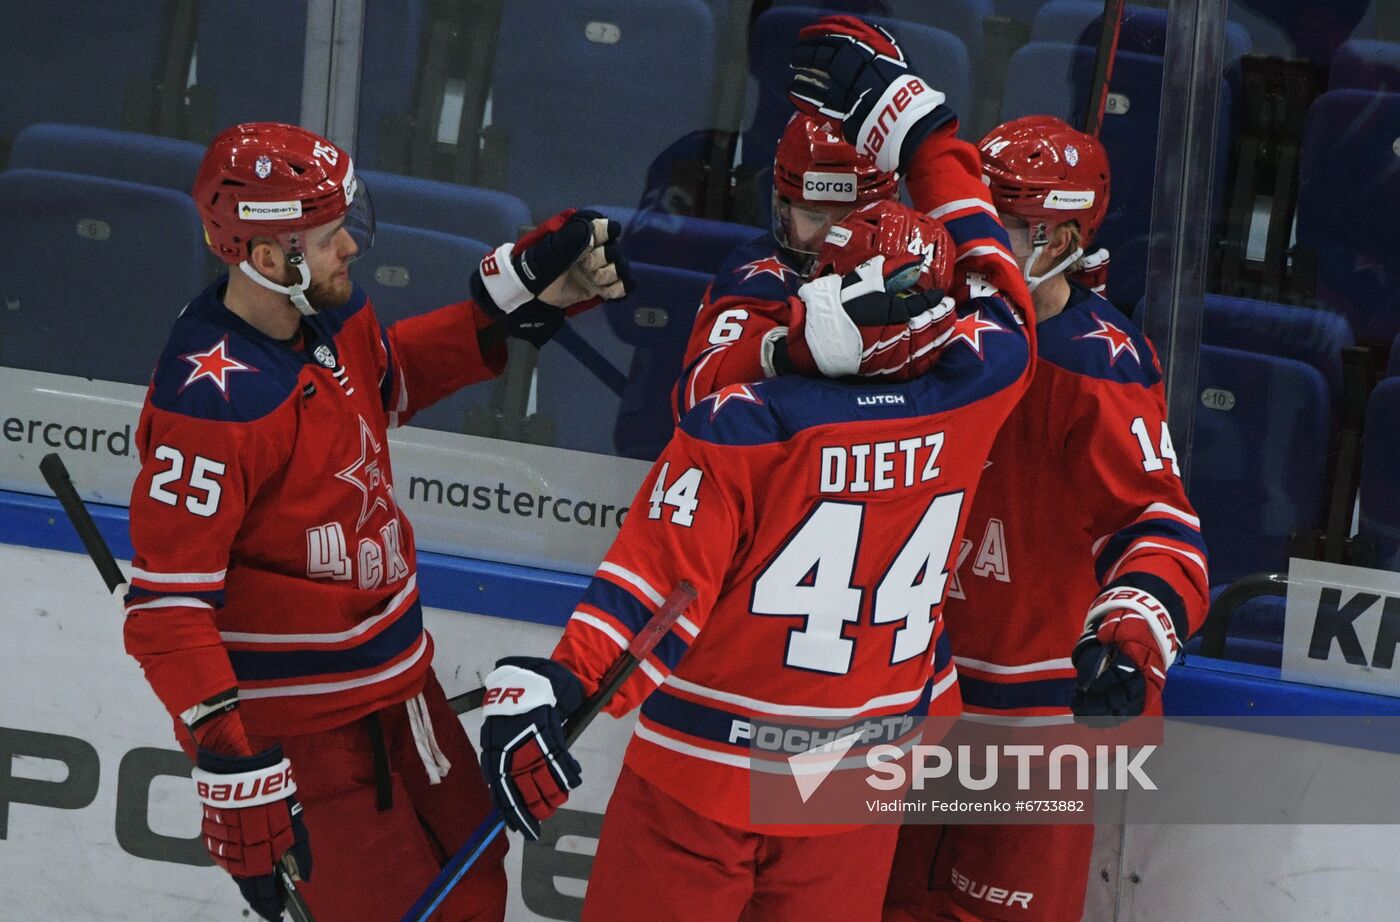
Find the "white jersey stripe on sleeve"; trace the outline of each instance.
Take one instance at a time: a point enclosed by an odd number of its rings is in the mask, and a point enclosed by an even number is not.
[[[212,604],[204,600],[192,597],[172,596],[163,596],[125,606],[127,614],[141,610],[175,607],[185,607],[209,609],[213,608]]]
[[[635,588],[647,599],[655,605],[659,606],[665,601],[663,596],[658,592],[644,579],[631,571],[612,563],[605,561],[598,567],[598,572],[612,574]]]
[[[1008,263],[1018,273],[1022,271],[1020,267],[1015,260],[1003,247],[995,245],[985,245],[971,248],[957,256],[955,262],[961,262],[966,259],[986,255],[996,255]]]
[[[957,211],[980,209],[985,211],[995,217],[999,217],[998,213],[992,203],[976,198],[968,198],[952,201],[929,211],[928,216],[935,219],[942,219],[947,215]]]
[[[570,620],[579,622],[590,626],[602,633],[615,643],[621,650],[626,650],[630,643],[615,628],[595,616],[579,611],[574,611]]]
[[[131,574],[133,579],[139,579],[148,583],[178,585],[216,583],[222,582],[226,575],[226,569],[213,572],[201,573],[163,573],[132,567]]]
[[[1200,556],[1180,548],[1154,541],[1139,539],[1130,544],[1104,579],[1105,585],[1116,578],[1120,570],[1129,558],[1140,551],[1151,549],[1159,549],[1176,554],[1192,562],[1201,572],[1203,576],[1208,579],[1208,573],[1205,562]]]
[[[1201,523],[1198,517],[1187,512],[1164,503],[1154,502],[1148,506],[1139,520],[1146,518],[1150,515],[1156,513],[1168,515],[1199,529]]]

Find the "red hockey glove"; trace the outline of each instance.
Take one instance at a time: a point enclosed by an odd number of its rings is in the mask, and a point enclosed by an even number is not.
[[[481,765],[490,793],[507,826],[536,841],[540,836],[540,822],[552,815],[581,782],[581,768],[566,748],[562,720],[578,709],[584,699],[581,683],[568,668],[550,659],[531,657],[507,657],[485,678],[484,719],[481,735]]]
[[[880,170],[906,172],[909,159],[925,137],[956,116],[945,105],[945,96],[916,76],[891,33],[851,15],[828,16],[801,30],[790,61],[794,74],[787,93],[798,110],[811,115],[822,115],[841,120],[844,138],[855,147],[873,157]]]
[[[899,277],[910,265],[919,265],[917,255],[903,264],[877,255],[844,276],[828,275],[804,284],[791,302],[791,320],[785,345],[786,361],[775,351],[774,370],[837,378],[854,375],[892,381],[910,380],[931,368],[955,318],[953,302],[939,290],[893,294],[886,292],[886,280]]]
[[[1166,608],[1151,594],[1136,587],[1119,585],[1106,590],[1095,599],[1086,618],[1085,629],[1071,656],[1079,677],[1070,708],[1076,716],[1160,716],[1162,712],[1162,691],[1167,671],[1181,647],[1173,622]]]
[[[312,861],[309,840],[289,763],[275,746],[254,756],[228,756],[200,749],[192,776],[204,808],[202,829],[205,845],[215,862],[233,876],[246,901],[260,916],[273,922],[282,918],[284,896],[273,869],[282,856],[290,851],[295,859],[300,879],[310,880]]]
[[[632,286],[628,263],[619,246],[620,225],[596,212],[568,210],[558,213],[514,243],[504,244],[485,256],[471,281],[472,298],[489,314],[498,318],[510,335],[543,346],[562,325],[565,317],[595,307],[600,301],[625,298]]]

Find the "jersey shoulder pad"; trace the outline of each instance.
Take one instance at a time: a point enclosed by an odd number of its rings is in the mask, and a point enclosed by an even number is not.
[[[1107,299],[1078,286],[1073,286],[1071,299],[1064,311],[1037,326],[1038,352],[1041,359],[1064,370],[1101,380],[1152,387],[1160,381],[1162,376],[1155,353],[1145,335]]]
[[[184,416],[214,421],[249,422],[269,415],[296,391],[302,362],[295,353],[261,333],[223,306],[219,295],[222,285],[215,285],[191,302],[177,319],[153,374],[150,401],[156,408]]]
[[[768,301],[784,301],[796,292],[803,281],[800,273],[791,263],[770,234],[762,234],[731,252],[716,274],[710,290],[710,301],[732,296]]]
[[[957,346],[950,344],[929,373],[910,381],[885,383],[844,381],[788,374],[753,384],[730,385],[703,399],[680,420],[680,427],[695,439],[723,445],[748,446],[784,442],[812,429],[837,425],[859,426],[896,420],[915,420],[968,407],[1013,385],[1022,378],[1030,361],[1027,338],[1016,329],[1016,318],[1001,299],[989,298],[961,306],[971,320],[961,336],[969,345]]]
[[[680,419],[679,428],[698,440],[723,445],[756,445],[782,441],[786,434],[772,402],[770,382],[728,385],[702,399]]]

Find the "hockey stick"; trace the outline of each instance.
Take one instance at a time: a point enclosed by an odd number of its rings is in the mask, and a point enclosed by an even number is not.
[[[122,605],[127,581],[86,507],[78,495],[65,464],[57,453],[49,453],[40,461],[40,470],[45,480],[59,501],[111,594],[118,605]],[[275,873],[284,890],[286,908],[294,922],[314,922],[313,917],[295,885],[299,875],[294,856],[287,852],[276,866]]]
[[[571,746],[671,628],[696,597],[694,587],[682,580],[667,597],[651,620],[643,627],[605,673],[594,693],[588,697],[566,725],[565,744]],[[470,838],[444,866],[425,891],[403,917],[401,922],[424,922],[438,907],[486,848],[504,830],[504,822],[494,808]],[[453,701],[473,696],[474,692],[470,692]]]
[[[484,704],[485,687],[479,687],[451,698],[447,702],[455,713],[459,715],[478,708]]]
[[[1099,138],[1106,108],[1113,66],[1120,34],[1126,0],[1105,0],[1101,32],[1097,48],[1094,73],[1088,101],[1084,131],[1092,137]]]

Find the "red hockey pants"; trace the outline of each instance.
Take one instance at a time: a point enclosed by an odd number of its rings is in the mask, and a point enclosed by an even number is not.
[[[695,813],[624,767],[607,809],[598,850],[589,879],[582,922],[809,922],[820,919],[839,919],[845,922],[877,922],[899,826],[877,825],[826,836],[791,837],[759,834],[721,824]]]
[[[473,748],[434,675],[430,671],[423,691],[437,744],[452,766],[437,785],[431,784],[416,745],[406,704],[392,705],[378,713],[388,776],[375,771],[374,720],[364,720],[320,733],[281,738],[281,744],[294,769],[313,856],[312,880],[299,887],[318,922],[396,922],[421,894],[449,856],[464,843],[492,807]],[[449,922],[497,922],[504,918],[507,885],[502,862],[507,846],[502,835],[459,884],[434,918]],[[271,739],[251,740],[255,751],[270,745]]]

